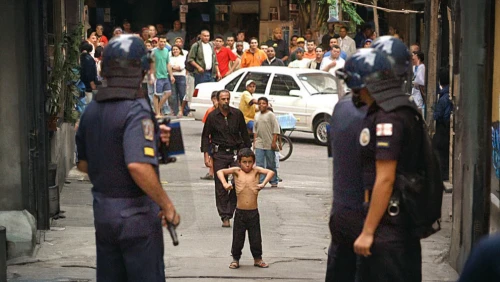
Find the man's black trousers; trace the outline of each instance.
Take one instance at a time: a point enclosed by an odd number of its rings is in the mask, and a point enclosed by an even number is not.
[[[248,230],[249,239],[251,252],[254,259],[262,259],[262,242],[260,224],[260,218],[259,214],[258,209],[252,210],[246,210],[236,209],[234,222],[233,227],[233,239],[232,248],[231,252],[234,259],[239,260],[241,256],[244,245],[246,232]]]
[[[214,178],[215,182],[215,192],[216,204],[221,220],[233,218],[234,211],[236,207],[236,191],[233,189],[229,191],[225,190],[221,182],[216,174],[218,170],[228,168],[234,166],[238,166],[233,152],[224,152],[218,152],[213,154],[213,165],[215,176]]]

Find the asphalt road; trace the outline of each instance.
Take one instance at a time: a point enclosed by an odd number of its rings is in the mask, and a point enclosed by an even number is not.
[[[228,269],[231,258],[232,229],[223,227],[216,211],[213,181],[199,179],[208,172],[203,163],[203,157],[200,151],[201,122],[183,119],[181,123],[186,150],[186,154],[179,157],[177,163],[161,166],[161,180],[181,215],[182,222],[178,229],[180,245],[174,248],[167,232],[164,233],[165,243],[165,260],[167,281],[199,281],[204,282],[227,281],[324,281],[329,240],[328,220],[332,196],[332,172],[331,159],[327,158],[326,147],[315,145],[311,134],[297,132],[292,134],[294,150],[290,158],[280,164],[279,175],[283,179],[278,188],[267,187],[259,193],[259,206],[263,244],[263,259],[271,266],[267,269],[260,269],[253,266],[253,260],[246,240],[239,270]],[[53,222],[54,229],[42,234],[35,256],[12,262],[8,269],[10,281],[95,281],[95,244],[93,223],[91,187],[90,183],[76,181],[80,176],[70,175],[74,179],[64,187],[61,196],[61,209],[65,210],[66,218]],[[444,220],[443,231],[423,241],[423,281],[456,281],[457,275],[445,261],[449,242],[449,221]],[[445,199],[444,216],[451,205],[451,196],[447,194]]]

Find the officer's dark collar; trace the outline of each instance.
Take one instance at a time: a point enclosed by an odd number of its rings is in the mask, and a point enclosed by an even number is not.
[[[145,96],[142,90],[138,86],[140,82],[136,77],[111,77],[107,79],[107,87],[100,88],[95,98],[97,102],[100,102],[110,100],[133,100],[139,98],[144,98]]]
[[[419,111],[415,104],[411,99],[411,96],[404,94],[402,88],[402,84],[401,80],[397,79],[392,79],[388,80],[383,80],[375,82],[370,83],[366,86],[372,96],[375,100],[378,107],[382,108],[385,112],[390,112],[400,107],[406,106],[410,107],[419,112]]]

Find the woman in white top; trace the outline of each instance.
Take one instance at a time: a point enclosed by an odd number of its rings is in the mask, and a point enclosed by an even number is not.
[[[415,67],[414,71],[414,75],[412,80],[413,86],[411,95],[414,101],[418,108],[423,109],[425,105],[425,74],[424,55],[421,51],[413,52],[412,58],[412,62]]]
[[[183,52],[179,46],[173,45],[171,51],[171,55],[169,62],[171,64],[175,82],[172,86],[172,94],[169,99],[169,103],[171,106],[174,114],[175,114],[179,117],[183,117],[183,110],[179,111],[179,105],[183,100],[186,93],[186,77],[185,62],[187,54]]]

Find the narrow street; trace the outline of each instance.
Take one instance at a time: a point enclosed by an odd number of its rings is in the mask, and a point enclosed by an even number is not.
[[[215,205],[213,182],[199,179],[208,171],[203,166],[203,158],[199,151],[202,122],[182,120],[182,128],[187,154],[179,158],[177,163],[161,167],[161,180],[183,218],[178,231],[180,246],[173,247],[169,234],[165,230],[165,257],[167,281],[265,281],[269,280],[288,281],[324,281],[329,240],[328,219],[331,202],[331,159],[327,159],[326,148],[314,144],[312,134],[293,133],[294,150],[289,160],[282,162],[278,173],[283,180],[278,188],[266,187],[259,195],[259,205],[263,243],[263,259],[271,265],[267,270],[254,267],[247,240],[243,253],[240,270],[229,270],[232,228],[221,228]],[[95,281],[95,246],[92,208],[91,183],[78,180],[78,173],[72,172],[61,194],[61,209],[65,211],[66,218],[52,221],[52,230],[44,233],[44,237],[33,258],[12,261],[8,269],[9,281]],[[423,256],[423,281],[456,281],[457,275],[447,262],[447,251],[449,247],[451,228],[449,213],[451,209],[451,194],[445,194],[443,209],[443,230],[422,242]]]

